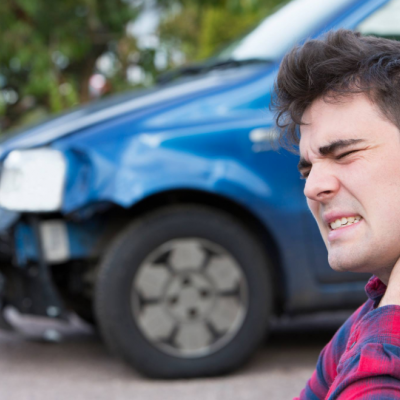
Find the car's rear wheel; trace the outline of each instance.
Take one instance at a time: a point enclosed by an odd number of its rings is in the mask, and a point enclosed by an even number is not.
[[[269,262],[257,238],[244,226],[229,215],[213,209],[197,206],[181,206],[154,212],[131,224],[116,240],[106,255],[101,266],[96,287],[96,314],[101,331],[107,343],[141,372],[152,377],[174,378],[217,375],[232,370],[240,365],[249,357],[265,335],[271,311],[273,297]]]

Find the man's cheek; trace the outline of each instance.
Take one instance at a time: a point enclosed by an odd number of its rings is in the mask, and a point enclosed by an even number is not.
[[[314,218],[318,224],[319,226],[320,221],[318,221],[319,208],[319,204],[318,202],[307,198],[307,203],[308,207]]]
[[[328,244],[328,240],[327,240],[329,232],[329,228],[326,225],[326,224],[321,221],[318,221],[318,227],[323,240],[324,240],[326,247]]]

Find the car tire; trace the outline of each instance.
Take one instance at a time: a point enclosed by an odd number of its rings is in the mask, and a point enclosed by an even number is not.
[[[227,213],[208,207],[193,205],[171,207],[152,212],[130,224],[115,240],[105,255],[100,267],[95,290],[95,311],[100,331],[107,345],[144,375],[155,378],[188,378],[220,375],[236,369],[246,361],[265,337],[272,309],[273,291],[270,263],[260,242],[245,225]]]

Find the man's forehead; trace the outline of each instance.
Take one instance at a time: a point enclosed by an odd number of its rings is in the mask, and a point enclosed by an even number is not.
[[[369,97],[362,93],[354,93],[356,94],[338,95],[332,94],[317,98],[305,109],[302,118],[303,122],[308,123],[317,123],[321,116],[325,118],[329,117],[336,118],[337,113],[350,115],[355,113],[366,112],[370,112],[371,110],[378,111],[377,106],[371,101]]]
[[[305,110],[302,120],[303,124],[300,127],[300,139],[299,148],[301,156],[306,157],[308,153],[320,153],[319,149],[330,146],[334,143],[340,141],[346,141],[362,139],[367,139],[368,135],[368,124],[366,121],[371,119],[371,102],[361,97],[353,97],[342,101],[336,102],[327,102],[322,99],[317,99]]]
[[[351,130],[347,131],[348,130],[337,129],[334,127],[327,127],[326,129],[316,130],[315,131],[309,130],[301,131],[300,137],[299,150],[301,158],[307,158],[312,154],[323,156],[331,153],[339,147],[345,145],[353,144],[364,139]]]

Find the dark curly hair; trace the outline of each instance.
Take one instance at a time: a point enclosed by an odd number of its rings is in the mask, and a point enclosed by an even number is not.
[[[364,93],[376,104],[383,115],[400,129],[400,42],[392,40],[374,37],[365,37],[353,31],[341,29],[327,33],[325,37],[319,40],[308,40],[301,46],[296,46],[283,58],[274,87],[271,109],[276,112],[275,118],[277,125],[281,130],[281,143],[286,149],[293,150],[297,148],[300,138],[299,127],[302,123],[302,117],[305,110],[314,101],[319,98],[323,98],[326,102],[337,101],[351,94]]]

